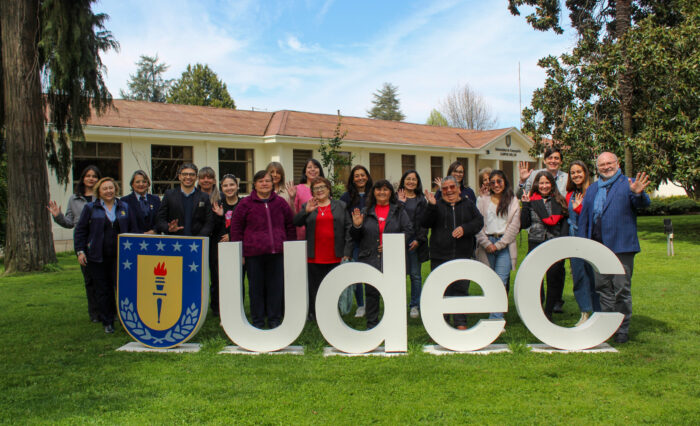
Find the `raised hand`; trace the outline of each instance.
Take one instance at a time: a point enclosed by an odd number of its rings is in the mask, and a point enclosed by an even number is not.
[[[406,195],[406,191],[402,188],[397,191],[397,196],[399,201],[404,202],[405,202],[407,198]]]
[[[296,197],[297,190],[296,192],[296,187],[292,181],[288,181],[285,185],[287,192],[292,200],[293,199]]]
[[[434,179],[434,184],[439,188],[441,188],[442,178],[439,177]]]
[[[168,232],[170,233],[174,233],[179,231],[180,230],[184,229],[184,227],[182,226],[178,226],[179,221],[178,219],[174,219],[174,220],[168,223]]]
[[[519,168],[520,182],[523,183],[528,179],[532,172],[532,171],[529,167],[529,163],[527,162],[520,162],[519,164]]]
[[[318,208],[318,202],[315,198],[311,198],[306,204],[306,205],[305,209],[307,213],[311,213],[312,212]]]
[[[527,193],[523,193],[521,200],[523,202],[529,202],[530,200],[529,195]]]
[[[58,217],[61,213],[61,209],[59,205],[54,201],[50,201],[48,206],[47,207],[47,208],[53,217]]]
[[[636,174],[636,178],[633,182],[630,177],[629,180],[630,190],[636,194],[639,194],[644,191],[650,182],[649,176],[646,173],[643,172]]]
[[[362,226],[364,218],[364,216],[358,208],[355,208],[352,213],[352,215],[353,225],[358,228]]]
[[[212,211],[219,216],[223,216],[224,212],[223,205],[222,205],[218,203],[214,203],[216,204],[212,205]]]
[[[428,190],[426,189],[424,192],[425,197],[428,203],[432,205],[435,205],[436,203],[436,199],[434,194]]]
[[[582,193],[576,193],[575,197],[574,195],[573,207],[574,209],[578,208],[581,204],[583,200],[584,196]]]

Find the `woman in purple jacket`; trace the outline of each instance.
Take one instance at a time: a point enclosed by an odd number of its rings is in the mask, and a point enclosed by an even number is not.
[[[230,241],[243,241],[243,254],[248,276],[252,325],[258,328],[264,328],[266,316],[268,328],[273,329],[280,325],[282,318],[284,292],[283,273],[283,242],[296,240],[296,230],[293,224],[293,215],[288,203],[274,192],[271,175],[263,169],[254,175],[253,192],[239,202],[231,220],[230,229]]]

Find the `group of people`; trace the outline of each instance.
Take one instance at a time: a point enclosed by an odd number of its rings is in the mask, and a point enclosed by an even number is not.
[[[465,167],[458,161],[451,164],[446,177],[435,179],[436,193],[424,188],[418,171],[409,169],[402,176],[396,188],[386,178],[374,181],[366,167],[358,164],[351,169],[344,194],[337,199],[332,196],[333,187],[316,158],[307,160],[299,184],[286,181],[284,168],[276,161],[254,174],[251,194],[238,198],[239,180],[228,173],[218,183],[213,168],[184,164],[178,170],[179,187],[168,190],[161,199],[147,192],[151,184],[145,171],[135,171],[130,182],[133,193],[118,199],[119,187],[113,178],[102,177],[98,168],[90,165],[83,171],[75,194],[70,197],[65,216],[53,200],[48,207],[58,225],[75,228],[74,245],[83,272],[91,320],[102,323],[106,333],[114,333],[117,235],[128,232],[210,237],[211,309],[218,316],[218,242],[241,241],[247,278],[252,326],[272,329],[280,325],[284,314],[283,242],[306,239],[310,322],[315,320],[315,297],[325,276],[342,262],[357,261],[381,270],[384,233],[404,233],[407,271],[410,281],[410,317],[418,318],[422,283],[421,265],[429,259],[431,271],[449,260],[477,258],[494,270],[508,290],[511,271],[517,266],[517,234],[527,227],[529,251],[550,239],[571,234],[597,240],[613,250],[626,268],[626,276],[600,276],[582,259],[570,259],[575,294],[581,313],[580,324],[594,311],[613,311],[625,313],[625,320],[614,338],[619,342],[627,341],[631,304],[630,282],[635,252],[639,252],[634,211],[650,202],[644,191],[649,179],[642,173],[634,180],[622,176],[616,156],[606,152],[596,159],[600,179],[593,183],[584,162],[572,161],[568,174],[560,170],[563,155],[555,147],[544,153],[546,169],[531,171],[524,162],[520,166],[521,203],[503,170],[485,170],[479,173],[479,196],[464,183]],[[547,317],[561,309],[565,269],[563,260],[549,268],[541,295]],[[356,317],[365,317],[368,330],[379,324],[380,294],[374,287],[355,283]],[[470,281],[460,280],[447,287],[446,296],[468,296]],[[466,314],[455,314],[444,317],[458,329],[467,329]],[[494,312],[490,318],[503,318],[503,312]]]

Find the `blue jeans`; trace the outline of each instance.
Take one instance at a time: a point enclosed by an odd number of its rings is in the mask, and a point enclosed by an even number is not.
[[[580,258],[571,258],[570,262],[573,280],[573,292],[581,312],[597,312],[601,311],[600,298],[598,294],[595,290],[595,274],[591,265]]]
[[[358,283],[353,285],[353,290],[358,308],[365,306],[364,297],[364,284]],[[353,249],[353,261],[356,262],[358,261],[359,249],[359,243],[356,242]]]
[[[508,246],[493,253],[487,253],[487,257],[490,267],[494,270],[501,280],[506,288],[508,288],[508,286],[512,264],[510,256],[510,252]],[[504,313],[491,313],[489,316],[490,319],[504,319]],[[487,237],[491,243],[495,243],[500,239],[492,236]]]
[[[418,259],[418,255],[417,250],[407,251],[407,257],[406,255],[407,269],[410,277],[411,285],[411,292],[410,307],[418,307],[420,303],[421,288],[422,284],[421,265]]]

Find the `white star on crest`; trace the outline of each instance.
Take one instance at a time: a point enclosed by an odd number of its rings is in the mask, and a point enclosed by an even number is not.
[[[199,265],[198,265],[193,261],[191,265],[189,265],[190,271],[191,272],[197,272],[198,268]]]
[[[145,240],[140,243],[140,249],[143,250],[147,250],[148,246],[148,245]]]
[[[165,244],[161,241],[159,241],[156,245],[158,251],[164,251]]]
[[[125,250],[130,250],[132,243],[128,240],[123,243],[123,246]]]
[[[191,250],[191,252],[197,252],[198,248],[197,244],[194,242],[189,246]]]
[[[181,247],[181,244],[178,242],[176,242],[173,246],[174,251],[175,251],[179,252]]]
[[[123,267],[126,271],[127,268],[129,271],[132,264],[128,259],[124,262],[123,263]]]

